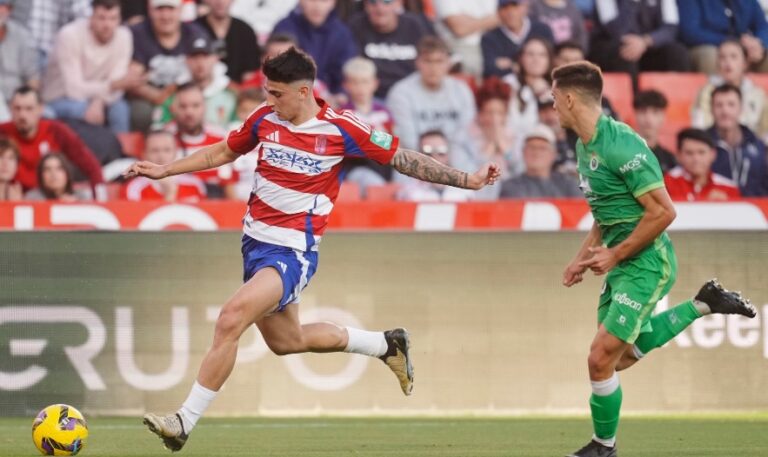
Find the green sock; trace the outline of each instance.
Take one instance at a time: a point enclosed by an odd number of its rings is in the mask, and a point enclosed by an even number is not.
[[[692,301],[688,300],[664,312],[652,317],[650,320],[653,330],[648,333],[641,333],[635,341],[635,348],[642,353],[637,355],[644,355],[654,349],[662,346],[675,337],[697,319],[701,317],[701,313],[696,309]]]
[[[618,376],[614,373],[614,377],[606,381],[592,382],[593,389],[593,393],[590,399],[590,404],[595,435],[600,441],[613,443],[617,431],[623,394],[618,380]]]

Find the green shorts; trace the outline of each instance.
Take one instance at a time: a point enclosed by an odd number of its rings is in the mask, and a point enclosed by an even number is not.
[[[657,302],[669,292],[675,282],[677,274],[677,261],[672,244],[667,235],[663,234],[651,245],[632,258],[622,262],[607,274],[599,300],[598,322],[604,325],[607,331],[623,341],[632,344],[641,333],[652,331],[650,318]]]

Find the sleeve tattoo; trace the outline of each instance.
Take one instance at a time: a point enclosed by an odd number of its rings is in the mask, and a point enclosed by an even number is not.
[[[443,184],[455,187],[464,188],[468,188],[468,173],[460,171],[451,167],[442,164],[430,157],[419,152],[401,148],[397,150],[392,162],[392,165],[397,171],[420,180],[439,184]]]

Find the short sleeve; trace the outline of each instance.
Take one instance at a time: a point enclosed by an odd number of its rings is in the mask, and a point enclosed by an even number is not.
[[[233,151],[241,155],[246,154],[254,149],[260,141],[257,134],[259,125],[265,116],[272,111],[265,103],[253,112],[239,128],[230,132],[227,138],[227,146]]]
[[[363,157],[371,159],[381,164],[389,164],[397,151],[399,143],[399,139],[391,134],[381,130],[377,130],[361,120],[350,111],[344,111],[341,116],[340,123],[338,124],[345,142],[345,156],[352,157]]]
[[[628,189],[634,197],[638,197],[648,192],[665,186],[664,181],[658,160],[642,138],[633,133],[626,132],[618,134],[618,140],[614,142],[614,146],[608,151],[608,164],[611,168],[626,184]]]

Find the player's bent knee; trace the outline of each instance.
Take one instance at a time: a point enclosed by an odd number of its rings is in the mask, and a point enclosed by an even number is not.
[[[614,371],[614,367],[611,366],[611,360],[607,353],[599,349],[592,349],[588,358],[588,363],[589,371],[591,376],[610,375],[610,373]]]
[[[217,320],[215,328],[215,336],[219,338],[238,338],[244,329],[251,324],[247,322],[244,310],[244,306],[232,303],[228,303],[221,311]]]

